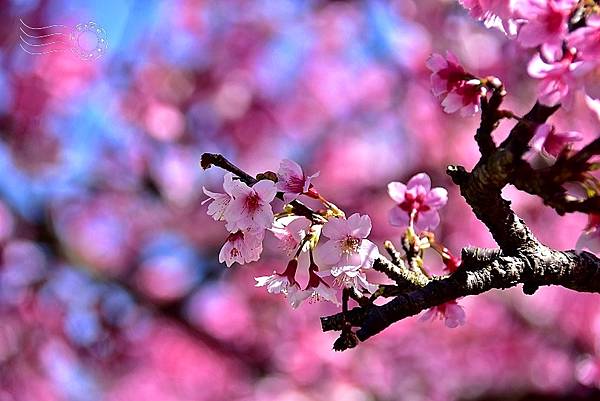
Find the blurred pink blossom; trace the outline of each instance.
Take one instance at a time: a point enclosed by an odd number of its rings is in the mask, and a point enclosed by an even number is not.
[[[435,96],[442,100],[442,105],[446,113],[452,113],[459,111],[462,116],[469,116],[479,111],[480,105],[480,99],[486,92],[485,88],[478,79],[466,72],[457,59],[452,53],[448,52],[446,58],[438,54],[433,54],[428,60],[426,64],[428,68],[432,71],[431,79],[432,91]]]
[[[568,31],[568,17],[577,1],[571,0],[529,0],[522,3],[519,11],[526,21],[525,25],[519,29],[518,40],[523,47],[535,47],[544,44],[557,47],[561,46],[564,37]]]
[[[592,61],[597,63],[600,58],[600,15],[591,15],[586,21],[586,26],[576,29],[568,35],[566,39],[569,47],[575,47],[577,50],[577,54],[580,59]]]
[[[455,328],[465,324],[466,317],[464,309],[454,300],[434,307],[427,310],[420,319],[422,321],[433,320],[437,318],[441,320],[443,319],[445,324],[448,328]]]
[[[575,61],[575,54],[571,52],[565,52],[562,56],[546,51],[542,51],[543,54],[536,53],[530,62],[528,66],[529,75],[535,78],[541,79],[538,90],[539,101],[543,104],[548,106],[552,106],[562,102],[567,106],[571,105],[574,91],[579,85],[579,75],[576,70],[582,65],[582,61]]]
[[[491,28],[493,27],[499,29],[507,34],[513,35],[516,31],[516,25],[514,20],[516,8],[518,4],[518,0],[457,0],[461,5],[468,10],[471,16],[477,19],[482,20],[487,28]]]
[[[531,148],[539,152],[545,151],[546,153],[556,157],[566,145],[583,139],[583,135],[577,131],[557,132],[555,126],[548,124],[541,124],[536,130],[536,132],[531,141]]]

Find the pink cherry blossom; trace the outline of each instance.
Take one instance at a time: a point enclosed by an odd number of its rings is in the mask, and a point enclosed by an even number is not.
[[[231,232],[238,230],[245,230],[259,231],[271,227],[274,219],[272,208],[270,204],[273,200],[276,194],[275,184],[269,180],[261,180],[251,187],[240,181],[234,181],[231,191],[233,198],[229,204],[225,212],[225,218],[227,222],[227,229]]]
[[[290,256],[297,252],[301,242],[307,234],[311,227],[311,222],[303,217],[293,216],[279,219],[274,222],[273,226],[269,229],[279,241],[281,247],[289,257]]]
[[[424,313],[420,319],[421,321],[434,320],[437,318],[441,320],[443,319],[445,324],[448,328],[455,328],[464,325],[466,320],[466,315],[464,309],[458,304],[456,300],[453,300],[429,309]]]
[[[319,172],[307,177],[305,176],[301,166],[291,160],[285,159],[281,161],[279,169],[277,173],[278,180],[277,185],[277,190],[283,192],[284,202],[289,203],[296,199],[300,195],[309,193],[316,197],[317,194],[312,187],[311,180],[319,176]]]
[[[262,232],[237,231],[229,235],[219,254],[219,262],[221,263],[225,262],[228,268],[235,262],[242,264],[253,262],[258,260],[262,252],[262,244],[264,233]]]
[[[576,249],[580,251],[580,250],[587,249],[592,252],[596,253],[600,253],[600,214],[589,214],[588,217],[588,223],[586,227],[583,232],[578,239],[576,245]]]
[[[349,288],[353,287],[359,290],[364,289],[371,293],[377,290],[378,286],[367,281],[367,277],[363,270],[358,266],[336,266],[328,270],[321,272],[320,275],[323,276],[331,275],[334,279],[334,283],[340,286]]]
[[[484,25],[488,28],[496,28],[502,31],[508,35],[514,35],[516,32],[516,24],[514,15],[518,1],[516,0],[459,0],[459,3],[468,10],[470,15],[475,18],[484,21]]]
[[[535,78],[541,79],[538,91],[539,100],[543,105],[552,106],[562,102],[567,106],[571,105],[573,94],[575,89],[580,86],[579,79],[583,70],[576,71],[582,65],[582,61],[575,61],[575,54],[571,52],[566,52],[562,55],[552,54],[542,49],[542,55],[536,54],[530,62],[528,66],[529,75]]]
[[[330,239],[322,245],[319,251],[320,260],[326,265],[331,266],[331,274],[337,277],[343,274],[353,281],[357,276],[360,269],[366,269],[370,268],[375,258],[379,256],[378,250],[375,244],[365,238],[368,236],[371,230],[371,221],[368,215],[360,216],[357,212],[347,219],[339,218],[329,220],[323,227],[322,234]]]
[[[479,111],[480,105],[480,99],[486,92],[485,87],[481,85],[481,82],[470,74],[466,72],[457,59],[452,53],[448,52],[446,58],[438,54],[433,54],[428,60],[426,64],[428,68],[432,71],[431,79],[432,91],[435,96],[442,100],[442,104],[443,108],[446,113],[452,113],[459,111],[462,116],[469,116]]]
[[[596,61],[600,60],[600,15],[591,15],[586,22],[587,26],[576,29],[567,36],[567,46],[576,48],[578,57],[583,60]]]
[[[429,176],[423,172],[412,177],[406,185],[399,182],[392,182],[388,184],[388,195],[398,204],[390,211],[389,218],[390,225],[401,227],[407,227],[410,223],[410,217],[414,212],[414,226],[417,231],[432,230],[438,226],[440,221],[438,210],[447,203],[447,193],[446,189],[439,187],[431,189],[431,182]]]
[[[587,356],[577,363],[576,370],[576,376],[578,381],[584,385],[592,387],[600,388],[600,358],[592,356]]]
[[[531,147],[538,152],[543,152],[556,157],[566,145],[573,142],[582,140],[584,136],[580,133],[575,131],[557,132],[554,126],[549,124],[543,124],[538,127],[534,136],[531,141]]]
[[[535,47],[544,44],[559,47],[568,31],[568,18],[576,2],[573,0],[530,0],[523,3],[520,12],[526,21],[525,25],[520,28],[518,35],[518,40],[523,47]]]
[[[309,295],[304,298],[305,299],[309,297],[312,299],[310,300],[318,301],[323,300],[331,302],[337,305],[341,304],[337,301],[336,291],[327,284],[317,273],[316,266],[312,264],[309,270],[309,279],[305,292],[302,296]]]
[[[212,203],[209,204],[207,214],[213,217],[214,220],[219,221],[224,220],[225,212],[230,202],[233,198],[231,194],[233,183],[233,174],[227,173],[224,177],[223,186],[225,193],[220,193],[212,192],[203,187],[203,192],[210,197],[202,202],[202,205],[212,200]]]
[[[478,79],[474,79],[462,83],[459,87],[449,93],[442,102],[443,109],[446,113],[450,114],[458,111],[461,116],[467,117],[479,112],[481,105],[481,97],[487,93],[487,90]]]
[[[254,278],[258,282],[254,285],[257,287],[266,286],[268,292],[274,294],[283,294],[287,297],[290,304],[294,309],[298,307],[302,301],[310,296],[311,292],[303,292],[295,278],[298,265],[298,260],[295,258],[288,263],[286,270],[282,273],[273,272],[274,274],[270,276],[265,276]]]

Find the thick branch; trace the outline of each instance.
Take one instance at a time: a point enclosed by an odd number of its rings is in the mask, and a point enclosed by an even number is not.
[[[378,333],[393,323],[427,309],[464,296],[480,294],[492,289],[505,289],[521,283],[535,287],[545,285],[559,285],[582,292],[600,292],[600,259],[587,252],[578,254],[574,251],[555,251],[543,246],[534,254],[524,254],[512,256],[506,256],[498,252],[493,257],[491,252],[484,252],[478,257],[470,250],[468,256],[463,253],[463,266],[450,277],[431,281],[425,286],[399,296],[382,306],[356,307],[348,312],[346,320],[356,327],[361,327],[357,332],[358,338],[363,341]],[[342,330],[342,314],[321,318],[323,331]]]

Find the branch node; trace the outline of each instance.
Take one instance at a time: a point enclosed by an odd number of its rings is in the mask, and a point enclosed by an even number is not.
[[[448,165],[446,172],[451,178],[456,185],[460,186],[465,183],[466,183],[469,177],[469,174],[463,166],[457,165]]]

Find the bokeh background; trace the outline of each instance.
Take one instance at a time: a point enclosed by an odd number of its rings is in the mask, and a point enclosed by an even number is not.
[[[449,188],[450,199],[436,233],[455,254],[465,245],[494,246],[489,233],[474,217],[444,173],[446,163],[474,164],[478,155],[472,138],[478,119],[444,115],[429,89],[429,74],[423,65],[430,52],[452,50],[473,73],[498,75],[510,90],[506,106],[521,115],[535,102],[535,82],[525,74],[529,54],[496,31],[487,30],[453,1],[415,0],[364,1],[226,0],[3,0],[0,11],[0,401],[348,400],[600,400],[600,296],[580,294],[559,288],[543,288],[530,297],[515,289],[460,300],[467,313],[467,325],[449,330],[440,322],[421,322],[415,317],[402,321],[353,350],[336,354],[331,348],[336,334],[320,332],[319,316],[336,312],[334,305],[308,304],[293,312],[283,299],[254,286],[253,277],[284,269],[286,260],[268,240],[261,262],[227,269],[216,260],[227,231],[207,216],[201,186],[217,191],[222,181],[222,170],[199,171],[198,162],[201,152],[220,152],[251,173],[276,169],[282,157],[293,158],[309,172],[321,171],[316,183],[321,192],[348,212],[369,213],[374,223],[372,241],[399,240],[400,232],[387,224],[386,211],[393,205],[384,190],[388,180],[404,181],[416,172],[427,171],[435,185]],[[107,32],[108,51],[98,60],[85,61],[66,51],[33,56],[19,47],[19,18],[34,28],[59,23],[70,27],[93,20]],[[506,190],[515,208],[545,243],[563,249],[573,248],[587,218],[581,214],[560,218],[537,199]],[[579,101],[572,110],[552,117],[559,129],[575,129],[596,136],[600,123]],[[498,133],[499,139],[511,125],[505,123]],[[439,270],[433,257],[427,267]]]

